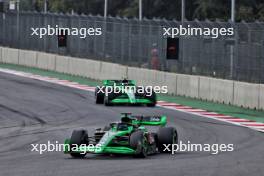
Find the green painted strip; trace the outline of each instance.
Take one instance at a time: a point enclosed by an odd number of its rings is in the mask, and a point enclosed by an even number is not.
[[[202,109],[222,114],[229,115],[236,117],[243,118],[256,121],[259,122],[264,122],[264,111],[252,110],[244,108],[212,102],[204,101],[197,99],[179,96],[163,95],[158,95],[158,99],[164,101],[177,103],[182,105],[189,106],[195,108]],[[52,71],[50,71],[34,68],[16,65],[8,64],[0,64],[1,69],[2,68],[6,68],[15,70],[20,71],[36,74],[44,76],[48,76],[67,80],[72,81],[91,86],[102,85],[101,81],[96,80],[92,80],[84,77],[78,76],[74,76],[69,74],[65,74]]]

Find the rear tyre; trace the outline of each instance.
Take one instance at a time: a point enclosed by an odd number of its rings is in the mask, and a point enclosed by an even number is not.
[[[101,90],[97,87],[96,86],[95,92],[96,104],[103,104],[104,102],[104,93],[100,91]]]
[[[108,94],[104,96],[104,103],[106,106],[110,106],[114,104],[110,102],[118,96],[119,95],[112,92],[111,92],[109,93]]]
[[[132,133],[130,137],[130,145],[132,148],[136,150],[136,154],[135,157],[143,158],[147,157],[147,151],[146,140],[144,136],[144,132],[140,131],[135,131],[137,132]]]
[[[157,133],[158,142],[158,146],[159,152],[164,153],[166,153],[171,152],[171,151],[165,150],[165,146],[163,145],[173,144],[177,144],[178,142],[178,137],[177,130],[175,128],[171,127],[163,127],[159,129]],[[171,146],[170,149],[171,150]]]
[[[150,103],[146,105],[148,106],[146,107],[155,107],[156,103]]]
[[[109,96],[105,96],[104,98],[104,102],[105,106],[111,106],[112,104],[109,99]]]
[[[76,146],[78,146],[78,147],[83,144],[89,145],[88,134],[86,130],[74,130],[72,133],[70,140],[71,151],[72,149],[76,149]],[[77,158],[81,158],[85,157],[86,153],[80,153],[72,151],[70,154],[72,157]]]
[[[146,99],[147,97],[152,103],[147,104],[148,107],[155,107],[157,101],[156,98],[156,94],[153,90],[152,92],[153,93],[149,96],[146,95]]]

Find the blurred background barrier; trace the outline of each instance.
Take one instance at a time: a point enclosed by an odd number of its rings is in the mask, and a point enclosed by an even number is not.
[[[254,84],[239,82],[234,82],[234,105],[247,107],[250,108],[254,108],[259,107],[260,91],[260,87],[258,84]]]
[[[2,47],[0,47],[0,62],[3,62],[2,57]]]
[[[183,23],[176,21],[170,21],[163,19],[141,19],[143,20],[114,17],[107,17],[106,20],[101,16],[60,14],[52,13],[22,12],[18,14],[15,12],[0,13],[0,45],[12,48],[26,49],[86,59],[122,64],[122,65],[152,69],[155,68],[163,71],[194,75],[200,75],[226,79],[256,83],[264,83],[264,22],[245,23],[245,22],[236,23],[216,21],[187,21]],[[163,27],[178,27],[181,25],[186,26],[205,28],[226,28],[233,27],[235,32],[234,37],[220,36],[216,39],[199,36],[190,36],[180,37],[179,42],[179,60],[167,60],[166,56],[167,38],[163,36]],[[67,36],[67,47],[58,47],[58,36],[45,36],[41,39],[37,36],[31,36],[32,31],[31,28],[47,27],[47,25],[71,28],[102,28],[102,36],[88,36],[84,39],[79,36]]]
[[[204,77],[200,77],[199,82],[199,97],[204,100],[209,101],[213,100],[211,98],[211,91],[212,93],[211,84],[211,79],[210,77],[206,77],[202,76]]]
[[[83,59],[40,52],[16,49],[12,49],[4,47],[0,47],[0,53],[2,53],[2,62],[23,65],[64,73],[81,76],[98,80],[107,79],[121,79],[125,77],[136,80],[138,85],[151,86],[168,86],[168,93],[172,95],[179,95],[199,99],[240,106],[253,109],[264,109],[264,84],[260,84],[226,80],[201,76],[179,74],[134,67],[130,67],[118,64],[100,61],[96,61],[88,59]]]
[[[66,56],[56,55],[55,62],[56,60],[56,66],[55,71],[57,72],[64,73],[68,73],[69,61],[69,57]]]
[[[4,63],[17,64],[18,64],[19,54],[18,49],[7,48],[3,50],[2,51],[2,57],[3,57],[2,59]]]
[[[260,92],[259,100],[260,104],[260,108],[258,109],[263,109],[264,111],[264,85],[260,85],[260,90],[259,94]]]
[[[39,52],[37,54],[37,68],[43,69],[46,70],[55,70],[55,55],[47,53]]]
[[[209,78],[210,80],[210,100],[216,102],[228,104],[233,104],[234,100],[233,101],[234,97],[233,92],[237,90],[234,90],[234,81],[219,79]],[[201,83],[200,84],[201,86]]]
[[[35,67],[37,64],[37,52],[31,51],[29,51],[19,50],[19,56],[18,54],[19,59],[18,61],[20,66],[21,65],[31,67]]]
[[[200,98],[198,97],[198,93],[199,87],[198,89],[199,83],[199,78],[198,76],[182,75],[178,74],[177,77],[177,95],[193,97],[194,98]]]

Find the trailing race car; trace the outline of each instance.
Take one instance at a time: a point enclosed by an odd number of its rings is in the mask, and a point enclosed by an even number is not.
[[[144,158],[148,155],[158,153],[169,152],[166,150],[165,152],[165,145],[178,143],[178,137],[176,129],[173,127],[165,127],[167,121],[166,116],[133,116],[129,113],[122,113],[121,121],[113,123],[103,128],[96,129],[93,136],[88,136],[88,132],[85,130],[75,130],[73,131],[70,139],[66,139],[64,145],[64,153],[69,154],[73,157],[85,157],[86,153],[103,154],[126,154]],[[151,132],[144,126],[159,126],[158,132]]]
[[[144,104],[151,107],[156,105],[156,94],[151,88],[147,88],[140,86],[136,86],[135,81],[133,80],[129,80],[123,79],[125,80],[104,80],[103,82],[103,86],[97,86],[95,90],[95,96],[97,105],[98,104],[104,104],[107,106],[115,104]]]

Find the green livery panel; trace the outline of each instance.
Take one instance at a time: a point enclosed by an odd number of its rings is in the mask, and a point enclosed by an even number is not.
[[[98,130],[93,137],[90,137],[88,142],[77,142],[78,144],[74,144],[75,138],[69,139],[64,140],[64,154],[84,154],[88,153],[101,154],[124,154],[135,155],[139,153],[144,148],[156,147],[149,142],[144,142],[148,138],[154,137],[150,135],[150,134],[145,126],[157,126],[164,127],[167,122],[166,116],[133,116],[129,113],[123,113],[121,116],[121,121],[119,122],[111,123],[109,126],[109,130],[106,131]],[[136,133],[143,134],[141,141],[141,145],[136,147],[131,144],[130,137]],[[101,137],[96,141],[98,134],[101,134]],[[81,135],[80,138],[84,138]]]

